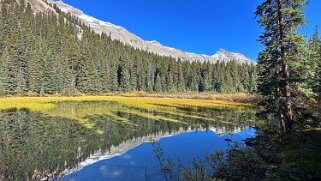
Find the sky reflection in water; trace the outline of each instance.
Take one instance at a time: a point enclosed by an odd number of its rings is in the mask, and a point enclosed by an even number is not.
[[[120,156],[105,160],[100,161],[84,168],[65,177],[65,180],[69,181],[108,180],[136,181],[145,180],[147,174],[153,180],[163,180],[163,178],[159,171],[159,164],[154,155],[153,148],[151,143],[144,143]],[[217,135],[212,131],[197,131],[188,133],[184,133],[171,137],[164,138],[160,140],[161,146],[163,147],[166,157],[172,158],[174,161],[179,160],[183,163],[191,163],[194,158],[204,158],[204,156],[219,150],[227,149],[227,143],[224,139],[231,139],[234,141],[241,141],[249,137],[255,136],[254,129],[247,129],[241,132],[233,134]]]

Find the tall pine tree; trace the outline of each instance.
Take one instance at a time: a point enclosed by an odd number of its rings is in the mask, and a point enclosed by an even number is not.
[[[304,37],[298,34],[297,29],[304,25],[305,21],[303,10],[305,6],[305,0],[265,0],[262,4],[258,6],[256,13],[260,26],[264,28],[264,32],[260,37],[260,41],[266,48],[260,53],[259,60],[259,65],[261,69],[260,75],[259,90],[260,92],[266,99],[264,106],[266,112],[275,115],[280,122],[281,129],[285,132],[291,132],[295,121],[299,121],[300,112],[302,108],[302,102],[298,85],[302,79],[300,78],[301,73],[297,69],[302,62],[302,46],[304,42]]]

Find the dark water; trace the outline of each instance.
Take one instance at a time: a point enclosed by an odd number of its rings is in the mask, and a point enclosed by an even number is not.
[[[141,180],[147,177],[154,178],[151,180],[162,180],[159,171],[159,166],[153,154],[153,150],[150,141],[159,141],[164,149],[165,155],[173,159],[188,163],[197,157],[202,159],[208,154],[217,150],[225,149],[227,145],[226,138],[236,141],[240,141],[248,137],[254,137],[254,132],[249,126],[254,126],[255,112],[251,110],[238,110],[227,108],[176,107],[176,112],[162,112],[130,107],[111,102],[67,102],[59,104],[56,108],[39,112],[34,112],[27,110],[9,110],[0,112],[0,180],[17,180],[60,178],[64,180]]]

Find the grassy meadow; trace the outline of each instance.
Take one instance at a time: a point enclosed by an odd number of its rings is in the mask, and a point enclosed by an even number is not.
[[[239,115],[254,110],[252,103],[246,103],[244,100],[253,98],[253,96],[248,94],[199,94],[185,93],[180,95],[148,94],[139,92],[135,93],[104,96],[89,96],[67,97],[10,97],[0,98],[0,111],[12,109],[27,109],[34,112],[40,112],[53,117],[64,117],[76,121],[80,124],[89,129],[95,129],[97,123],[87,117],[100,115],[109,117],[112,120],[123,124],[135,126],[125,115],[131,115],[142,118],[183,124],[192,124],[185,121],[188,120],[196,120],[211,121],[215,120],[227,124],[231,124],[231,118],[223,114],[211,115],[221,111],[233,112]],[[96,132],[102,134],[104,131],[97,129]],[[211,110],[210,112],[202,111],[200,110]],[[114,103],[116,104],[110,104],[107,102]]]
[[[10,97],[0,98],[0,110],[10,109],[15,108],[20,109],[24,108],[33,111],[38,111],[52,109],[60,102],[73,101],[77,102],[86,101],[109,101],[116,102],[128,106],[141,108],[155,110],[166,107],[166,109],[171,110],[175,109],[176,106],[201,107],[206,108],[225,108],[240,109],[243,107],[248,107],[252,105],[248,100],[256,98],[250,94],[241,93],[231,94],[212,94],[208,93],[200,94],[193,93],[171,94],[167,95],[163,94],[148,94],[139,92],[137,93],[131,93],[115,95],[99,96],[89,96],[67,97]]]

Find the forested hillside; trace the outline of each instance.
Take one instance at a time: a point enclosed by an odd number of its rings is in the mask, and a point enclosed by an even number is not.
[[[32,93],[37,95],[52,94],[72,95],[77,93],[94,94],[99,94],[118,91],[123,92],[137,91],[160,92],[199,91],[234,92],[251,92],[256,90],[256,65],[240,64],[234,60],[229,63],[192,62],[177,60],[170,57],[163,57],[148,52],[137,50],[118,41],[111,40],[110,36],[105,34],[99,35],[95,33],[74,17],[69,14],[64,14],[56,8],[57,14],[34,13],[30,4],[23,1],[18,2],[11,0],[1,0],[0,27],[0,95],[24,95]]]

